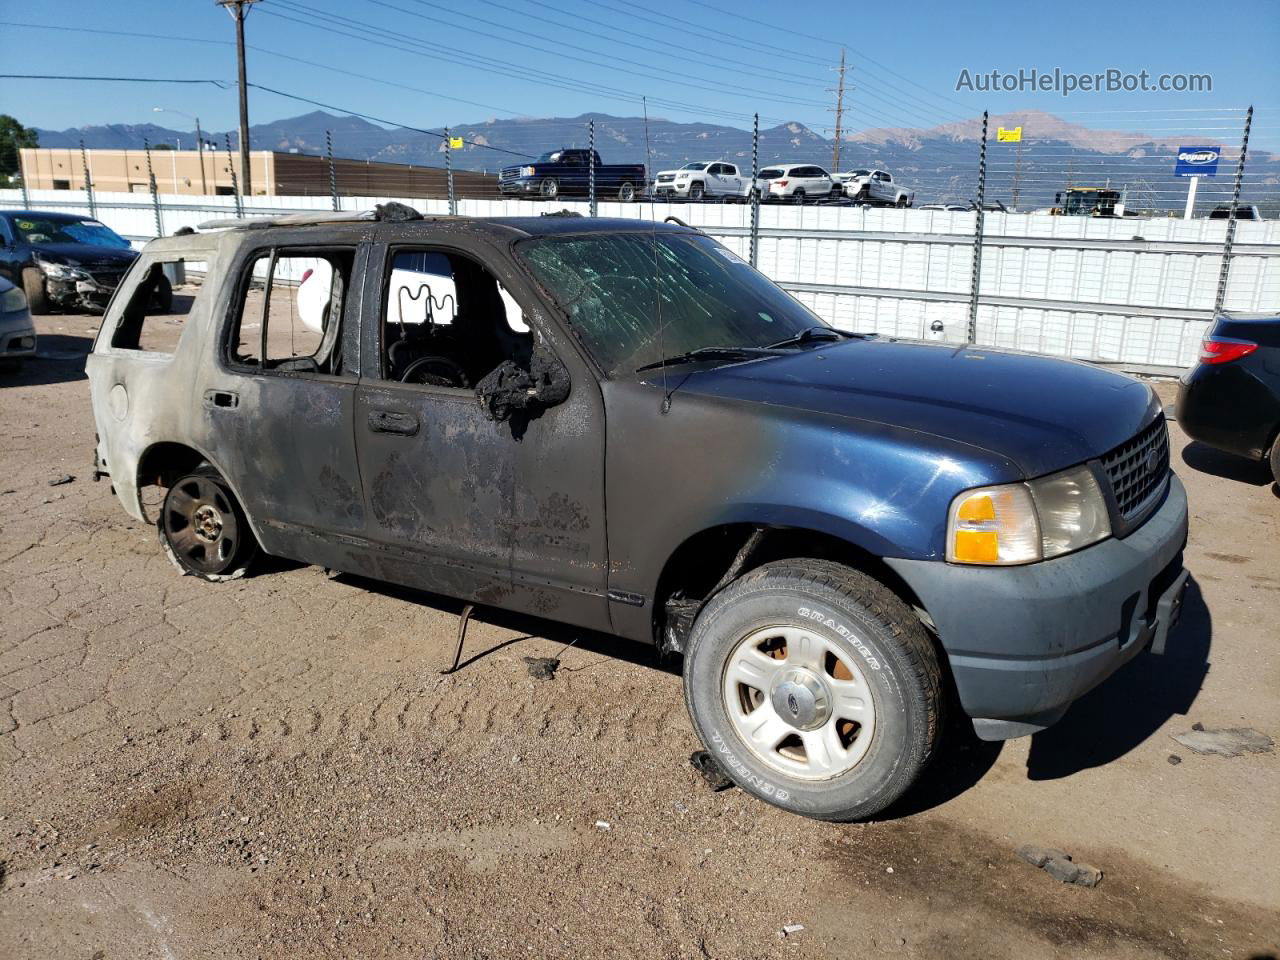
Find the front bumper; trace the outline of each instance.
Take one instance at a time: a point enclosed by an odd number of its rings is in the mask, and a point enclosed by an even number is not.
[[[505,195],[522,195],[535,194],[539,193],[541,185],[541,180],[536,180],[522,179],[513,181],[501,182],[499,185],[500,192]]]
[[[983,739],[999,740],[1034,733],[1057,721],[1074,702],[1146,648],[1163,653],[1168,631],[1176,619],[1188,576],[1181,563],[1187,536],[1187,500],[1182,483],[1172,474],[1164,501],[1145,523],[1122,540],[1113,538],[1067,556],[1018,567],[971,567],[932,561],[889,559],[885,561],[909,584],[929,612],[949,661],[962,706]]]
[[[0,359],[19,359],[34,356],[36,352],[37,336],[29,311],[24,309],[0,313]]]

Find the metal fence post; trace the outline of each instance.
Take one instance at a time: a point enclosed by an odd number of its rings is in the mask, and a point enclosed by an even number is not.
[[[594,119],[590,119],[588,125],[588,162],[589,166],[588,181],[589,217],[596,217],[598,212],[596,192],[595,141],[594,130]]]
[[[224,138],[228,167],[230,174],[236,217],[244,218],[244,208],[239,189],[235,164],[232,155],[229,134],[224,134]]]
[[[444,129],[446,150],[445,154],[448,200],[448,210],[450,216],[455,216],[457,212],[454,185],[454,180],[451,159],[451,136],[449,128]]]
[[[971,344],[976,341],[976,336],[984,222],[984,212],[988,127],[989,113],[984,111],[982,119],[982,135],[980,149],[977,200],[972,269],[971,293],[966,336],[966,342]]]
[[[87,160],[87,154],[84,141],[82,138],[79,142],[81,155],[84,180],[84,188],[91,218],[97,219],[95,198],[93,191],[91,177]]]
[[[31,204],[27,181],[22,156],[22,148],[18,148],[19,175],[21,188],[23,199],[23,205],[24,209],[31,209]]]
[[[335,212],[340,211],[340,206],[338,197],[335,165],[332,148],[331,132],[326,129],[326,148],[329,184],[329,188],[331,196],[332,208]]]
[[[1223,310],[1227,289],[1230,263],[1237,219],[1237,215],[1253,114],[1252,104],[1246,112],[1242,141],[1235,174],[1232,200],[1225,235],[1222,260],[1214,307],[1214,315],[1219,313]]]
[[[753,126],[752,161],[752,177],[749,189],[749,196],[751,204],[750,227],[749,260],[752,267],[756,267],[758,262],[759,209],[760,199],[758,188],[759,166],[758,160],[759,152],[759,118],[758,113],[754,115]]]
[[[163,237],[164,233],[158,189],[152,166],[151,148],[148,140],[144,138],[144,150],[146,157],[148,172],[149,187],[151,195],[155,221],[157,237]]]

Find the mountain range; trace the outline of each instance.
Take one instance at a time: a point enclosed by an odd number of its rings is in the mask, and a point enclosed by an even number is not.
[[[1203,143],[1203,134],[1180,139],[1148,137],[1139,133],[1087,128],[1041,111],[1020,111],[989,118],[988,196],[1011,202],[1015,176],[1022,207],[1051,203],[1054,192],[1071,183],[1123,185],[1131,189],[1130,206],[1173,207],[1186,186],[1171,176],[1178,146]],[[587,146],[589,121],[595,121],[595,145],[605,162],[647,163],[653,171],[693,160],[726,159],[751,168],[751,131],[724,125],[590,114],[569,118],[493,119],[451,127],[450,135],[464,138],[464,148],[453,150],[451,160],[456,168],[491,172],[562,146]],[[882,168],[917,191],[917,201],[971,199],[976,192],[981,118],[929,128],[881,128],[856,133],[841,141],[841,169]],[[444,164],[443,132],[384,127],[359,118],[317,111],[250,127],[252,148],[323,155],[327,132],[332,138],[335,155],[363,160],[440,166]],[[38,130],[40,146],[73,147],[140,149],[145,141],[193,147],[195,133],[156,126],[115,124],[61,130]],[[760,165],[785,160],[831,166],[834,142],[802,124],[794,122],[760,129]],[[1245,201],[1272,201],[1280,191],[1280,155],[1255,152],[1250,157],[1250,181],[1262,195]],[[996,129],[1020,127],[1025,139],[1021,145],[994,142]],[[238,149],[237,134],[205,131],[206,140]],[[1211,187],[1229,187],[1231,170],[1226,166]],[[1227,135],[1224,146],[1233,147],[1236,134]]]

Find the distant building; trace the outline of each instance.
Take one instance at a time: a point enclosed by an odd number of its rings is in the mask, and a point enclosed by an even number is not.
[[[334,170],[338,194],[352,196],[447,197],[445,168],[334,158]],[[233,194],[232,167],[224,151],[204,150],[202,175],[200,155],[195,150],[151,150],[151,167],[160,194],[201,195],[229,195]],[[270,196],[328,195],[330,191],[329,165],[325,157],[274,151],[250,152],[253,194]],[[147,156],[141,149],[89,149],[85,154],[94,191],[149,193]],[[25,148],[20,150],[23,175],[30,189],[84,190],[84,166],[79,148]],[[460,197],[497,197],[496,175],[454,170],[455,194]]]

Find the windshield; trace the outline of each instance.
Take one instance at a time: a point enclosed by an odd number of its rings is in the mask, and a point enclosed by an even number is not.
[[[774,179],[783,176],[784,172],[782,168],[770,168],[760,171],[759,176],[760,179]]]
[[[819,318],[729,250],[707,236],[664,233],[643,233],[537,238],[521,242],[516,249],[541,284],[564,309],[577,336],[610,376],[629,374],[644,365],[706,347],[761,347],[825,324]]]
[[[131,249],[131,244],[100,222],[93,220],[67,221],[30,217],[18,217],[11,220],[22,241],[37,246],[55,244],[78,244],[125,249]]]
[[[700,171],[705,169],[710,164],[707,162],[693,162],[686,164],[678,169],[692,171]]]
[[[852,172],[851,176],[856,177],[866,177],[871,175],[871,171],[864,169],[859,169]]]
[[[539,162],[553,162],[559,158],[560,152],[561,151],[545,152],[537,158]]]

